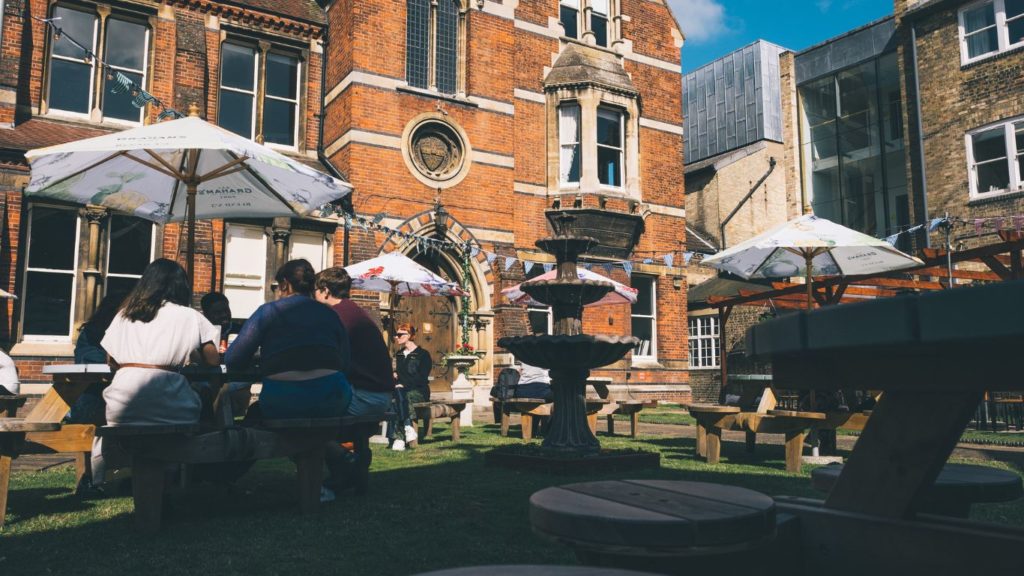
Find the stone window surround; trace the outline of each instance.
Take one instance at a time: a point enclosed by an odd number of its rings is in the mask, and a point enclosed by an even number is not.
[[[957,18],[958,41],[960,45],[961,67],[965,66],[1015,50],[1024,46],[1024,41],[1015,43],[1009,42],[1006,20],[1005,0],[980,0],[958,9]],[[971,58],[968,54],[965,32],[964,14],[968,11],[986,4],[991,4],[995,13],[995,26],[997,33],[997,49]]]
[[[257,48],[257,76],[255,100],[254,141],[272,148],[291,152],[306,153],[306,111],[308,104],[307,92],[309,69],[309,49],[295,47],[285,44],[274,44],[269,41],[221,30],[220,37],[221,44],[218,48],[221,52],[223,43],[233,43]],[[271,143],[265,143],[262,132],[264,105],[266,94],[266,69],[267,55],[272,52],[298,59],[298,101],[296,115],[296,142],[294,146]],[[222,63],[218,54],[219,64],[217,74],[217,105],[219,110],[219,94],[221,83]]]
[[[607,196],[641,200],[641,189],[639,147],[639,104],[632,95],[626,95],[597,86],[562,86],[546,91],[547,157],[547,188],[549,194],[599,193]],[[597,167],[597,112],[599,107],[614,108],[623,111],[624,147],[624,161],[622,171],[623,187],[600,185]],[[560,146],[558,130],[559,122],[559,106],[574,103],[580,106],[580,139],[581,171],[580,184],[560,185]]]
[[[964,136],[969,188],[969,201],[974,201],[991,199],[1020,194],[1024,189],[1024,170],[1018,169],[1017,156],[1024,154],[1024,150],[1016,150],[1014,124],[1024,122],[1024,116],[1021,116],[1003,120],[973,129],[967,132]],[[1010,180],[1008,188],[989,192],[978,192],[975,174],[972,142],[972,138],[975,134],[1001,127],[1004,131],[1004,150],[1008,164]]]
[[[596,37],[590,25],[591,17],[593,10],[593,0],[577,0],[578,5],[577,14],[577,29],[580,33],[580,38],[566,36],[566,32],[561,23],[560,14],[556,17],[562,36],[565,40],[574,40],[581,41],[590,46],[601,48],[596,42]],[[616,45],[623,43],[622,28],[622,23],[624,19],[621,12],[621,0],[607,0],[608,4],[607,25],[607,37],[608,45],[602,48],[614,49]],[[559,10],[563,3],[559,2]]]
[[[53,46],[52,35],[47,34],[45,45],[43,67],[43,83],[45,90],[36,114],[125,127],[139,126],[145,122],[135,122],[119,119],[104,119],[102,109],[103,97],[124,97],[114,95],[99,87],[105,86],[104,70],[98,66],[93,66],[92,91],[90,95],[90,112],[87,116],[75,113],[56,110],[51,111],[49,107],[49,91],[52,78],[52,67],[51,63]],[[51,1],[47,13],[52,15],[54,8],[59,6],[93,12],[99,20],[96,36],[97,53],[101,60],[105,60],[107,19],[114,13],[120,19],[146,24],[147,29],[145,68],[143,75],[143,88],[149,90],[154,65],[155,53],[153,44],[156,14],[148,15],[119,8],[115,13],[109,4],[82,2]],[[75,38],[80,41],[85,39]]]
[[[467,65],[467,23],[470,10],[470,0],[430,0],[430,14],[428,22],[428,66],[427,71],[428,85],[426,89],[411,86],[406,81],[406,88],[412,92],[451,97],[458,101],[467,101],[466,75]],[[438,91],[436,83],[436,21],[437,5],[438,1],[455,1],[458,5],[456,73],[456,90],[454,94],[445,94]]]
[[[99,206],[72,206],[57,202],[31,201],[25,210],[26,226],[31,226],[32,209],[36,207],[62,209],[76,212],[78,216],[76,234],[78,241],[72,285],[71,333],[66,337],[56,336],[28,336],[24,334],[25,298],[20,299],[17,304],[19,319],[14,332],[14,340],[19,348],[23,344],[44,344],[73,345],[78,330],[92,315],[101,298],[109,253],[109,220],[110,210]],[[163,242],[163,227],[154,224],[151,245],[151,260],[157,257],[159,248]],[[28,261],[31,250],[31,233],[25,235],[26,247],[24,251],[25,264],[21,266],[20,285],[23,289],[27,281]],[[115,277],[125,277],[122,273]]]

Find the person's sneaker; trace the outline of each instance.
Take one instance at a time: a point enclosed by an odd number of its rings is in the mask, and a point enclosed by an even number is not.
[[[396,439],[392,444],[391,449],[395,451],[404,451],[406,448],[406,442],[400,439]]]
[[[94,485],[88,477],[89,476],[83,476],[76,488],[75,495],[84,500],[94,500],[106,498],[107,494],[103,487]]]
[[[327,503],[332,502],[336,500],[336,495],[334,491],[322,485],[320,493],[320,503]]]
[[[418,435],[415,427],[410,425],[406,425],[404,429],[405,435],[405,440],[408,445],[412,445],[414,443],[418,441]]]

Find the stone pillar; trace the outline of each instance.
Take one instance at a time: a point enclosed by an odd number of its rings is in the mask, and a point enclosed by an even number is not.
[[[98,289],[101,273],[99,262],[101,226],[108,215],[108,210],[100,206],[90,205],[80,210],[81,214],[86,218],[88,229],[88,250],[86,266],[83,272],[85,279],[85,292],[82,321],[89,320],[98,305],[100,291]]]
[[[92,106],[90,114],[90,121],[95,122],[99,122],[103,119],[102,106],[102,101],[105,96],[105,72],[101,66],[95,64],[94,75],[94,86],[97,88],[94,90]],[[97,54],[101,54],[106,57],[104,46],[106,31],[105,26],[107,19],[111,12],[111,6],[104,4],[98,4],[96,8],[99,18],[97,41],[95,50]]]
[[[291,232],[291,226],[290,219],[285,216],[280,218],[274,218],[272,229],[272,236],[275,248],[273,269],[276,270],[287,261],[287,247]]]
[[[258,45],[260,62],[259,62],[255,105],[256,109],[256,117],[255,121],[257,129],[255,139],[257,143],[263,144],[265,140],[263,132],[264,98],[266,91],[266,69],[267,57],[271,44],[266,41],[259,41]]]
[[[597,191],[600,187],[597,159],[597,109],[600,102],[600,98],[591,87],[579,94],[579,104],[581,109],[580,126],[581,165],[580,191]]]

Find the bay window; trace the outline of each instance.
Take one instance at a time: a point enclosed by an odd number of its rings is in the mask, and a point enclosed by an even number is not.
[[[119,87],[118,73],[125,76],[141,87],[145,87],[149,40],[149,28],[142,22],[118,16],[108,16],[76,7],[56,5],[51,14],[65,34],[53,37],[50,48],[49,81],[47,108],[49,112],[88,117],[96,121],[111,120],[135,123],[142,123],[144,108],[133,105],[133,97],[129,92],[112,93],[111,90]],[[97,68],[97,59],[105,61],[111,68],[105,73]],[[71,42],[73,37],[84,49]]]
[[[967,136],[967,153],[970,177],[970,193],[972,197],[985,197],[1009,191],[1024,190],[1024,118],[971,132]]]
[[[580,106],[573,104],[559,106],[560,179],[560,184],[564,186],[578,185],[580,180],[581,163],[580,152]]]
[[[961,62],[965,64],[1024,45],[1024,0],[986,0],[963,8],[959,13],[959,32],[961,48]]]

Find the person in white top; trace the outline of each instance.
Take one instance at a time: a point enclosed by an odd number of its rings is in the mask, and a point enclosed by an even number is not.
[[[204,364],[219,365],[218,343],[220,339],[220,329],[212,325],[201,313],[188,307],[191,299],[190,281],[183,268],[175,262],[167,259],[158,259],[148,265],[138,283],[126,299],[104,335],[101,344],[108,354],[108,362],[115,372],[111,384],[103,391],[108,425],[129,424],[190,424],[199,422],[201,406],[200,397],[177,370],[186,364],[195,352]],[[97,437],[93,451],[93,484],[100,485],[103,478],[102,442]]]
[[[20,382],[15,364],[11,357],[2,351],[0,351],[0,396],[6,393],[16,395],[20,393]]]

